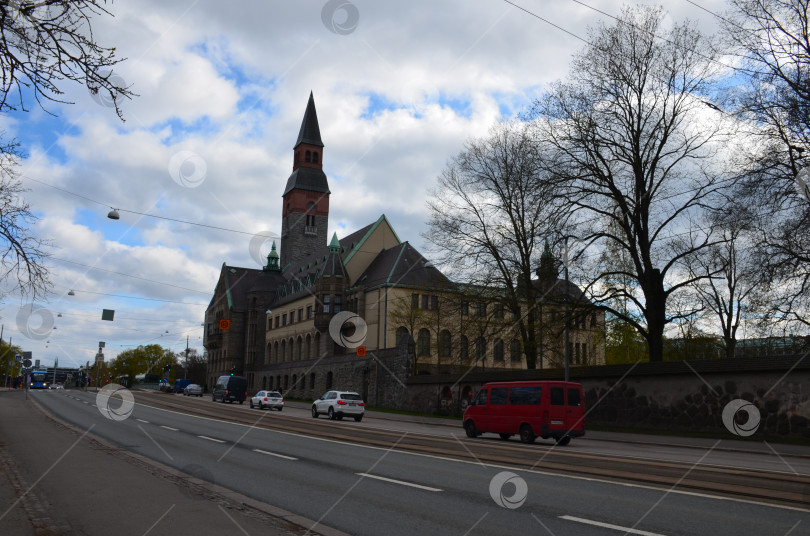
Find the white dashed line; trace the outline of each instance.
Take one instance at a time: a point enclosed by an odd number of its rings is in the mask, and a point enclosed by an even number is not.
[[[148,424],[149,422],[149,421],[141,419],[136,418],[135,420],[139,422]]]
[[[299,459],[297,458],[288,456],[259,449],[253,449],[254,452],[281,458],[289,460],[293,460],[294,461]]]
[[[178,431],[179,429],[167,426],[162,425],[159,427],[169,430],[174,431]]]
[[[223,440],[218,439],[200,435],[197,436],[197,437],[211,441],[221,443],[225,443],[225,441]]]
[[[626,534],[631,534],[643,536],[664,536],[658,533],[654,533],[607,523],[576,517],[564,515],[565,516],[560,516],[561,519],[600,527],[623,532]]]
[[[426,486],[409,482],[398,480],[388,478],[370,474],[366,473],[356,473],[357,475],[369,478],[407,486],[425,490],[435,492],[440,492],[444,490],[427,486]]]

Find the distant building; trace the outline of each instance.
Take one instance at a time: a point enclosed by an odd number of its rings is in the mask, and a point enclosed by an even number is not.
[[[402,242],[385,215],[343,238],[333,235],[327,244],[330,187],[323,169],[324,151],[314,101],[311,93],[293,152],[293,168],[282,195],[282,234],[279,254],[274,243],[262,270],[224,265],[206,313],[204,341],[208,359],[208,383],[210,388],[220,375],[232,373],[247,376],[250,390],[277,388],[303,398],[318,396],[325,389],[368,383],[345,375],[368,374],[369,367],[335,368],[354,353],[357,340],[371,353],[407,352],[412,356],[406,374],[452,373],[473,367],[499,369],[526,369],[526,363],[512,313],[507,314],[496,293],[484,293],[470,286],[452,282],[407,242]],[[545,327],[543,347],[544,366],[560,366],[564,354],[563,303],[566,298],[574,315],[569,315],[569,346],[572,364],[604,364],[604,314],[590,307],[579,288],[555,277],[544,280],[544,307],[540,304]],[[333,322],[347,316],[346,311],[356,317],[339,325]]]

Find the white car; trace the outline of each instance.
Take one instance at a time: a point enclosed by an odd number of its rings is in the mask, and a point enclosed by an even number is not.
[[[350,416],[354,417],[355,421],[360,422],[364,415],[364,402],[359,394],[355,392],[345,391],[329,391],[313,402],[312,409],[312,417],[316,418],[321,414],[325,414],[331,419],[341,420],[345,416]]]
[[[284,401],[281,393],[274,391],[258,391],[250,400],[250,408],[256,407],[260,409],[264,409],[267,408],[282,411],[284,406]]]

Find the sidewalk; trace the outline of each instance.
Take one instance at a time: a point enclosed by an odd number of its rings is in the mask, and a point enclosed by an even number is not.
[[[48,419],[36,408],[32,400],[25,401],[25,391],[1,390],[0,395],[0,465],[4,474],[0,478],[0,532],[6,536],[54,536],[59,535],[108,536],[112,532],[121,535],[171,534],[176,535],[240,534],[277,536],[303,534],[314,522],[208,483],[201,487],[201,482],[170,468],[136,455],[126,454],[85,434]],[[315,533],[327,535],[344,534],[318,525]]]

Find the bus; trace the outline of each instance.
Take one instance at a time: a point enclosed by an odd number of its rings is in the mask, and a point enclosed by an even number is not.
[[[30,389],[48,389],[50,383],[48,377],[48,372],[45,370],[34,370],[30,372],[30,383],[29,385]]]

